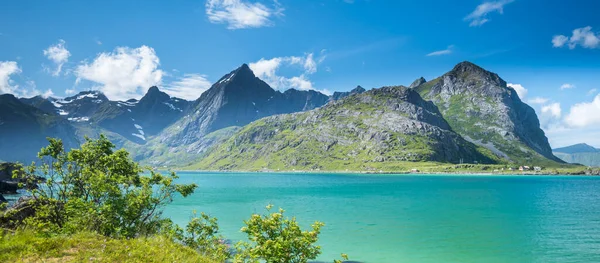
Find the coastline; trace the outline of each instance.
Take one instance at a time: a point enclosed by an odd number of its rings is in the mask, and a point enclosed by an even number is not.
[[[277,174],[343,174],[366,175],[387,175],[410,176],[512,176],[519,177],[542,176],[587,176],[591,177],[600,176],[600,173],[566,173],[533,172],[511,173],[500,173],[475,171],[443,172],[405,172],[383,171],[379,172],[371,171],[333,171],[325,170],[321,171],[311,170],[234,170],[208,170],[186,169],[173,169],[169,170],[157,169],[157,171],[164,172],[174,172],[211,173],[254,173]]]

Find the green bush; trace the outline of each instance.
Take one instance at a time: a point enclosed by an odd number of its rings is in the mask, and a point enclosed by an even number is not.
[[[45,233],[72,233],[80,231],[89,231],[112,237],[133,237],[157,233],[165,221],[161,217],[161,207],[171,202],[176,194],[187,196],[192,193],[197,186],[193,184],[185,185],[172,182],[178,177],[173,173],[166,176],[149,169],[150,176],[143,176],[144,169],[131,159],[128,152],[124,150],[114,150],[115,146],[102,134],[98,140],[87,139],[80,149],[76,149],[66,152],[61,141],[57,139],[49,139],[49,146],[42,148],[38,155],[41,161],[39,165],[33,164],[22,169],[27,188],[34,200],[35,214],[24,221],[24,225]],[[43,180],[39,188],[33,185],[40,182],[40,176]]]
[[[316,245],[321,228],[325,225],[320,222],[315,222],[312,226],[312,231],[302,231],[294,218],[289,219],[284,217],[285,210],[282,209],[269,215],[262,216],[257,214],[253,214],[250,219],[245,221],[246,226],[240,230],[247,234],[250,242],[245,242],[241,241],[236,245],[237,251],[234,262],[239,263],[243,262],[256,263],[260,262],[275,263],[305,263],[309,260],[315,260],[320,253],[320,246]],[[271,211],[272,205],[268,205],[266,211]]]

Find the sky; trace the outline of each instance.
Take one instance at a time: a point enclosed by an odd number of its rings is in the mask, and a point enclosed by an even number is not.
[[[600,0],[463,0],[459,1],[433,0],[406,1],[390,0],[182,0],[175,1],[90,0],[5,0],[0,2],[0,93],[12,93],[20,97],[43,96],[64,97],[89,89],[101,90],[112,100],[122,100],[141,97],[150,86],[156,85],[171,95],[191,100],[195,99],[221,77],[247,62],[256,75],[276,89],[313,89],[329,94],[335,91],[346,91],[360,85],[368,89],[391,85],[407,85],[421,76],[429,80],[443,74],[462,61],[470,61],[498,74],[518,92],[522,100],[534,108],[553,148],[583,142],[600,148],[600,16]]]

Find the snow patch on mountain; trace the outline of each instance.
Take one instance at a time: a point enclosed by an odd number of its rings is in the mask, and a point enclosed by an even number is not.
[[[89,117],[71,117],[67,119],[70,121],[75,122],[87,122],[89,121]]]

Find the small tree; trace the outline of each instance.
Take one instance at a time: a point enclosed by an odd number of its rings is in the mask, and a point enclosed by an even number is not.
[[[194,249],[204,255],[213,259],[218,262],[225,262],[231,255],[229,246],[225,242],[225,238],[219,235],[219,229],[217,221],[217,218],[211,217],[202,212],[199,217],[195,210],[185,229],[185,231],[178,226],[164,228],[173,231],[174,238],[185,245]]]
[[[305,263],[316,258],[320,253],[320,246],[316,245],[321,228],[324,224],[317,221],[312,226],[312,231],[302,231],[297,223],[295,218],[284,218],[284,209],[279,209],[279,211],[271,214],[262,216],[254,213],[249,220],[243,222],[247,225],[240,230],[247,234],[250,242],[245,242],[241,241],[236,244],[237,252],[233,262],[240,263],[244,262],[253,263],[261,262],[274,263]],[[266,211],[271,211],[272,205],[268,205]]]
[[[41,161],[40,165],[33,164],[20,170],[27,188],[33,198],[32,204],[36,210],[35,215],[25,219],[25,224],[47,232],[71,232],[87,230],[113,237],[131,237],[155,233],[164,223],[161,218],[161,207],[170,202],[177,193],[185,197],[192,193],[197,186],[193,184],[176,184],[172,181],[177,178],[174,172],[166,176],[149,169],[150,175],[143,176],[144,169],[131,159],[128,152],[124,150],[114,150],[115,146],[102,134],[97,140],[86,138],[86,142],[80,148],[65,152],[62,140],[49,138],[49,146],[42,148],[38,155]]]

